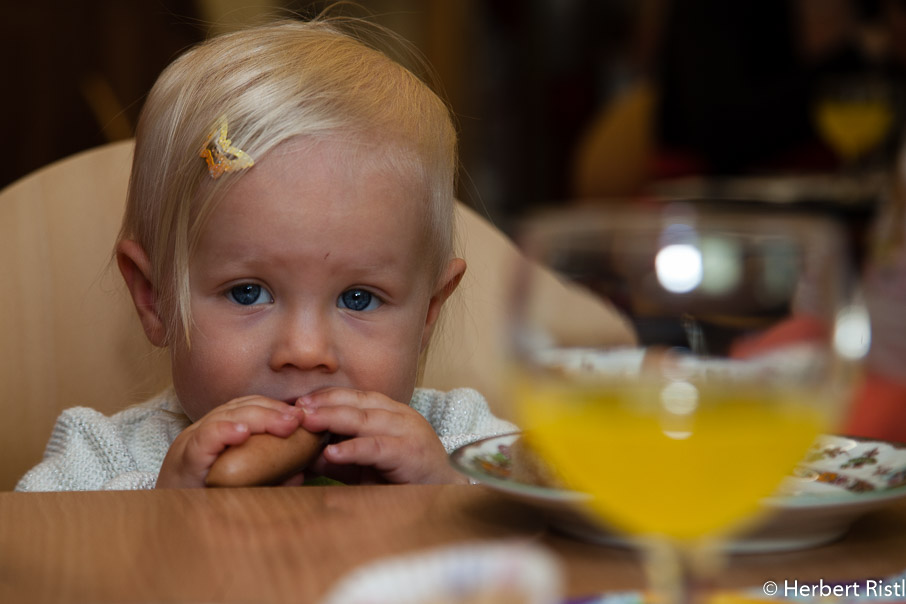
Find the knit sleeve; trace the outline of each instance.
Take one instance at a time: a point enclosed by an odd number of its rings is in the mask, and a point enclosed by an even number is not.
[[[136,490],[153,488],[164,456],[183,425],[154,406],[136,406],[109,417],[93,409],[82,407],[67,409],[58,418],[41,462],[24,475],[15,488],[20,491]]]
[[[487,437],[519,430],[515,425],[494,416],[483,396],[473,389],[461,388],[445,392],[429,389],[417,389],[410,404],[416,410],[427,419],[434,429],[448,453],[463,445]]]
[[[122,474],[136,471],[137,467],[111,420],[95,410],[84,407],[75,407],[62,412],[55,425],[42,462],[27,473],[18,483],[16,491],[52,491],[101,490],[107,482]]]

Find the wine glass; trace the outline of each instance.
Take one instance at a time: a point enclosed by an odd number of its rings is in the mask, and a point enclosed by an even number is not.
[[[527,443],[551,466],[568,488],[590,494],[590,512],[609,527],[624,531],[647,552],[650,581],[661,602],[690,602],[709,581],[704,554],[760,513],[761,505],[804,456],[818,434],[832,430],[855,374],[854,362],[868,350],[865,313],[848,299],[854,284],[846,273],[845,239],[833,223],[814,217],[720,210],[703,203],[664,204],[550,212],[525,223],[518,237],[529,263],[546,265],[599,301],[605,310],[596,320],[570,315],[570,307],[551,314],[536,270],[517,270],[512,287],[510,395]],[[615,340],[612,322],[629,324],[636,341]]]

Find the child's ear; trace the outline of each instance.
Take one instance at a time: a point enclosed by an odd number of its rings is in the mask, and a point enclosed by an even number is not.
[[[460,258],[453,258],[447,265],[435,291],[430,299],[421,346],[423,352],[427,346],[443,305],[459,284],[466,270],[466,262]]]
[[[116,247],[116,256],[117,264],[129,291],[146,335],[150,342],[156,346],[162,347],[166,345],[166,330],[157,305],[157,296],[151,280],[151,264],[148,256],[140,244],[132,240],[121,240]]]

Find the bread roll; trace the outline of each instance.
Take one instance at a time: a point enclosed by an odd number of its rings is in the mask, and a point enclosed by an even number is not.
[[[292,434],[285,438],[267,433],[255,434],[242,444],[228,447],[213,464],[206,479],[206,485],[210,487],[237,487],[258,486],[278,484],[293,475],[305,469],[320,453],[327,441],[327,432],[314,434],[300,427]]]

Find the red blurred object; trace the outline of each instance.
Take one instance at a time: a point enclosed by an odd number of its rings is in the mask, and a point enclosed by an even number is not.
[[[763,334],[735,342],[731,350],[731,357],[743,359],[751,357],[778,347],[788,345],[793,343],[824,339],[827,335],[827,327],[823,322],[805,315],[793,317],[777,325]]]
[[[850,414],[842,430],[844,434],[902,443],[906,443],[906,383],[896,381],[877,373],[869,372],[856,392]]]
[[[856,390],[846,419],[839,432],[846,435],[869,438],[906,444],[906,384],[872,371],[866,371],[864,378]],[[788,319],[761,335],[739,341],[733,347],[731,354],[734,358],[748,358],[781,346],[823,338],[827,335],[827,327],[817,320],[807,316],[799,316]]]

